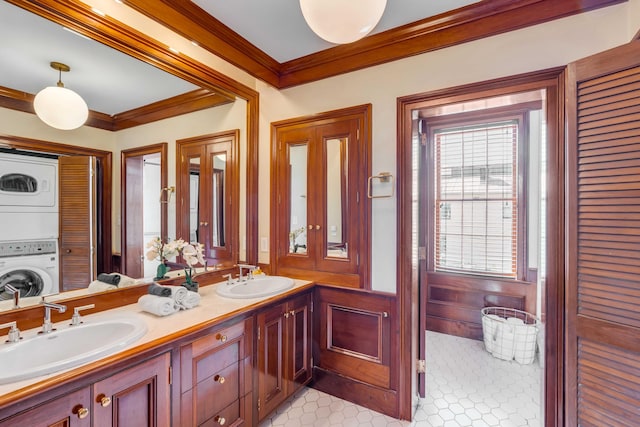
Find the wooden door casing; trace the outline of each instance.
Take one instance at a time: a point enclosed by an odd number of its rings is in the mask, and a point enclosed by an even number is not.
[[[144,267],[145,243],[143,239],[144,234],[143,175],[145,156],[160,154],[160,188],[158,188],[158,196],[160,200],[160,238],[167,239],[167,208],[171,194],[163,190],[167,188],[167,163],[168,143],[161,143],[121,151],[121,184],[122,188],[121,195],[121,240],[122,272],[131,277],[144,277]]]
[[[565,371],[566,389],[566,425],[635,425],[640,418],[640,305],[640,270],[638,266],[640,245],[640,127],[640,42],[634,41],[628,44],[569,64],[567,73],[568,159],[568,239],[566,307],[567,311]]]

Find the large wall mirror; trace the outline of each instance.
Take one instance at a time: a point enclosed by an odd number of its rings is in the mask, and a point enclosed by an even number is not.
[[[175,141],[209,132],[202,124],[226,115],[233,109],[237,123],[224,123],[227,130],[240,131],[237,140],[239,154],[234,153],[235,166],[230,170],[229,158],[222,160],[225,154],[213,156],[211,192],[218,195],[218,203],[210,207],[211,222],[219,225],[210,229],[210,247],[227,247],[233,241],[237,255],[233,260],[257,263],[257,127],[258,94],[252,89],[187,56],[172,52],[163,44],[108,16],[97,15],[87,4],[74,0],[61,2],[50,0],[35,1],[6,0],[1,6],[17,7],[93,40],[150,65],[185,81],[191,89],[188,95],[154,103],[152,108],[137,111],[137,115],[111,115],[92,110],[87,125],[93,129],[81,129],[64,134],[60,131],[21,134],[3,129],[0,141],[5,148],[75,155],[93,151],[99,153],[104,160],[104,176],[115,185],[104,185],[99,223],[101,240],[100,247],[102,269],[108,272],[111,268],[111,254],[125,248],[121,243],[120,222],[127,219],[120,216],[120,165],[117,161],[119,152],[169,141],[168,186],[177,185]],[[13,116],[14,110],[32,112],[32,92],[19,92],[7,86],[0,88],[0,118]],[[190,238],[177,234],[182,232],[177,207],[179,198],[187,196],[177,187],[168,207],[168,238]],[[168,136],[157,124],[165,120],[179,120],[181,132]],[[116,141],[112,147],[107,142],[91,149],[83,146],[83,138],[88,138],[96,134],[105,141]],[[234,205],[235,211],[224,210],[225,200],[231,191],[239,199]],[[188,110],[187,105],[196,98],[200,100],[201,109]],[[174,117],[184,112],[198,116],[191,125],[185,123],[189,115]],[[59,76],[50,70],[44,70],[53,84]],[[228,187],[231,172],[238,183],[235,187]],[[20,39],[20,34],[14,34],[11,40]],[[160,201],[160,193],[154,199]]]

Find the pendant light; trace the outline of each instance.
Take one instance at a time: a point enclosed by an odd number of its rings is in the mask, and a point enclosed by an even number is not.
[[[372,31],[379,21],[386,6],[386,0],[300,0],[300,6],[304,17],[308,25],[318,36],[331,43],[340,44],[351,43],[364,37]]]
[[[75,92],[69,89],[65,88],[61,80],[61,72],[70,72],[70,67],[65,64],[57,62],[51,62],[50,66],[59,72],[59,80],[56,86],[49,86],[38,92],[34,99],[34,109],[38,117],[46,124],[57,129],[66,130],[76,129],[84,124],[88,117],[88,108],[86,102]]]

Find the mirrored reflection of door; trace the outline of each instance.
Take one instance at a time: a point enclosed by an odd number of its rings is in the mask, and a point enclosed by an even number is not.
[[[158,237],[166,239],[167,235],[167,206],[172,200],[173,194],[167,190],[167,172],[166,167],[167,143],[154,145],[122,151],[122,197],[121,201],[122,205],[122,262],[121,271],[131,277],[150,277],[154,275],[158,263],[145,258],[146,242]]]
[[[238,226],[238,212],[239,188],[238,175],[239,167],[237,130],[225,133],[178,141],[178,155],[181,160],[178,168],[179,200],[177,223],[177,237],[204,245],[205,251],[205,258],[209,264],[224,265],[232,265],[237,262],[239,237]]]
[[[289,146],[289,158],[290,192],[291,196],[290,205],[289,253],[302,254],[307,254],[307,171],[308,145],[305,143]]]
[[[347,171],[348,167],[347,156],[347,144],[348,138],[341,138],[337,139],[328,139],[325,141],[326,159],[326,216],[327,220],[326,233],[326,257],[347,258],[348,254],[347,230],[348,224],[346,220],[347,205],[348,201],[346,197],[347,193]]]

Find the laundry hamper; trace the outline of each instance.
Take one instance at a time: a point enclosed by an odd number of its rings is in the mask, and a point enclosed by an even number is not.
[[[537,343],[537,337],[540,326],[539,320],[532,314],[512,308],[496,307],[486,307],[481,310],[482,318],[483,337],[485,349],[495,357],[504,360],[514,360],[521,364],[531,364],[535,358]]]

